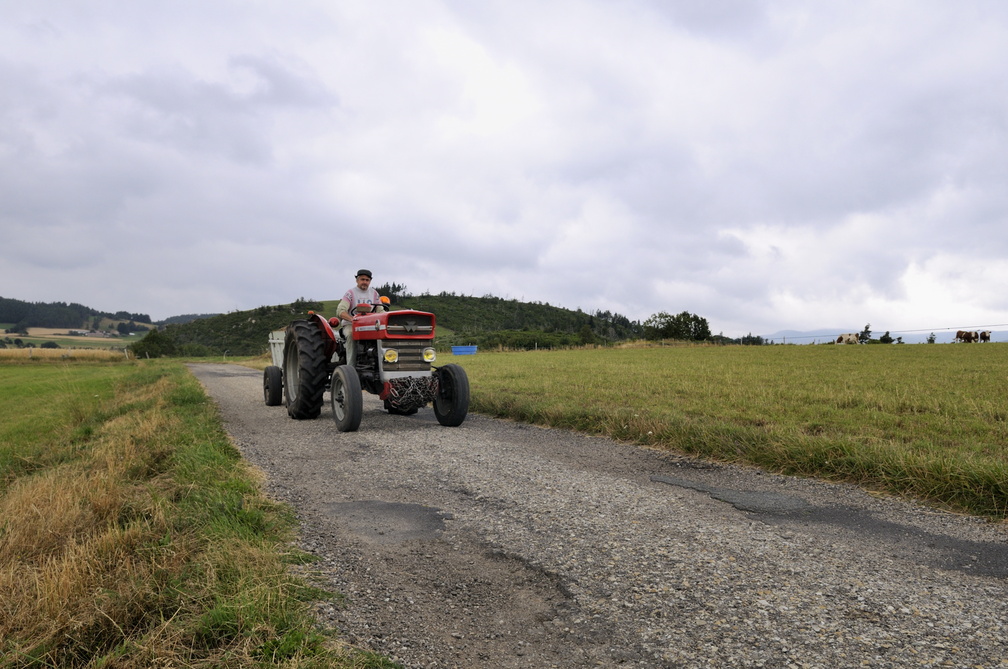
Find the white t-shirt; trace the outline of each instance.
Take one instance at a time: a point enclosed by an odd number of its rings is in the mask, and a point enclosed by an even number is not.
[[[362,291],[356,285],[345,293],[341,301],[338,313],[342,313],[345,308],[352,313],[353,308],[358,304],[363,303],[369,304],[375,307],[380,306],[380,297],[376,289],[370,288]]]

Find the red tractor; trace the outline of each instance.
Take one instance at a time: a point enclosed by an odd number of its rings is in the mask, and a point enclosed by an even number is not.
[[[289,416],[296,419],[314,419],[320,415],[325,389],[329,388],[332,411],[338,430],[345,432],[358,430],[362,416],[362,390],[378,395],[389,414],[411,415],[431,402],[439,424],[453,427],[461,424],[469,411],[469,382],[464,369],[456,364],[433,367],[436,356],[433,344],[435,325],[435,314],[407,309],[375,313],[363,313],[370,305],[358,305],[352,323],[352,334],[344,342],[335,319],[329,320],[311,311],[306,320],[296,320],[285,329],[271,333],[270,344],[273,364],[264,371],[264,395],[266,406],[277,406],[285,401]],[[353,364],[347,364],[349,347],[353,347]]]

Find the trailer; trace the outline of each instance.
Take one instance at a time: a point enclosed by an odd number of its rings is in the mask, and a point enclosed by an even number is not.
[[[264,370],[263,388],[265,404],[269,406],[280,406],[283,402],[283,375],[282,371],[283,365],[286,330],[276,330],[269,333],[269,347],[273,364]]]

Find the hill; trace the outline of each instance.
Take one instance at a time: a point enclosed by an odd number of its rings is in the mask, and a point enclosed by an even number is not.
[[[618,314],[600,310],[591,315],[579,309],[571,310],[543,303],[529,303],[489,296],[477,297],[463,296],[443,292],[437,295],[401,296],[400,306],[434,313],[438,321],[459,335],[480,338],[490,333],[523,332],[578,336],[587,341],[569,343],[611,342],[641,337],[643,329],[640,324]]]
[[[33,303],[15,299],[0,297],[0,322],[8,333],[28,333],[29,328],[44,328],[89,331],[102,331],[123,334],[151,329],[153,325],[148,314],[121,311],[113,313],[99,311],[81,304],[60,302],[45,303],[39,302]]]
[[[409,308],[434,313],[437,320],[437,346],[442,349],[459,344],[475,344],[485,348],[502,346],[510,348],[546,348],[621,341],[641,337],[642,325],[620,315],[601,311],[591,314],[540,303],[528,303],[488,296],[474,297],[446,293],[416,296],[388,291],[383,288],[378,290],[383,294],[393,293],[393,308]],[[268,351],[268,333],[283,328],[293,320],[305,317],[310,309],[328,316],[335,315],[336,300],[322,302],[302,299],[288,305],[262,306],[255,309],[208,317],[185,323],[170,323],[158,332],[152,332],[131,348],[140,355],[258,355]]]
[[[170,317],[154,323],[159,326],[171,324],[177,324],[188,323],[193,321],[223,315],[219,313],[206,313],[202,314],[184,314]]]
[[[239,311],[182,322],[170,322],[162,328],[148,333],[142,340],[130,346],[137,355],[155,357],[166,355],[202,356],[215,355],[259,355],[268,349],[268,333],[283,328],[295,319],[306,317],[309,310],[324,313],[322,302],[300,299],[289,305],[261,306],[253,310]]]

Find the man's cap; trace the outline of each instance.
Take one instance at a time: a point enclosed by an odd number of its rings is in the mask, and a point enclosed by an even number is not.
[[[364,275],[370,278],[373,278],[372,273],[370,270],[366,269],[359,269],[356,274],[354,278]]]

